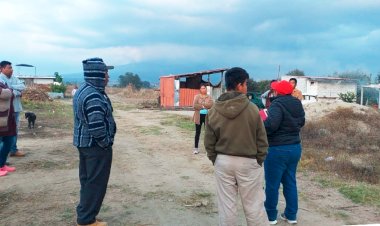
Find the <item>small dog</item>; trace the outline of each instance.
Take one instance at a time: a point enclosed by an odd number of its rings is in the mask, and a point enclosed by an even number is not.
[[[35,119],[36,121],[36,115],[32,112],[26,112],[25,114],[25,118],[28,119],[28,128],[31,129],[33,128],[34,130]]]

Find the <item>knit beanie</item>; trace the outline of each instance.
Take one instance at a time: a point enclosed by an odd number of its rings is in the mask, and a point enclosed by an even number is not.
[[[271,88],[276,91],[277,91],[278,94],[283,95],[288,95],[292,93],[294,88],[293,87],[288,81],[284,80],[280,81],[276,81],[272,83],[271,84]]]
[[[83,65],[84,75],[85,78],[105,78],[105,75],[108,69],[107,68],[107,67],[101,58],[90,58],[82,61]]]

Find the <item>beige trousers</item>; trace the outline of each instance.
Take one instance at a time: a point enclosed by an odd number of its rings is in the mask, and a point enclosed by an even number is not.
[[[241,199],[247,223],[248,226],[268,226],[269,222],[267,216],[264,205],[265,195],[263,188],[264,174],[263,168],[258,164],[256,159],[252,159],[243,157],[239,157],[219,154],[216,159],[215,164],[215,173],[217,185],[217,193],[219,217],[219,226],[233,226],[237,225],[237,195],[240,194]]]

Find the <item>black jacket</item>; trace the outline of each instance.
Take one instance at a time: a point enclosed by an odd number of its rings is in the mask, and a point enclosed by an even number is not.
[[[300,101],[296,98],[290,95],[276,97],[271,104],[268,110],[268,117],[264,123],[266,129],[269,145],[270,146],[287,145],[292,144],[296,144],[300,143],[300,135],[299,135],[301,127],[303,127],[305,123],[305,113],[302,105]]]

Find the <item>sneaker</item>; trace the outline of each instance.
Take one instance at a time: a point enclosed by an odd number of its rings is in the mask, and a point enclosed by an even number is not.
[[[6,171],[2,171],[2,168],[0,168],[0,177],[7,175],[8,172]]]
[[[277,220],[272,220],[274,221],[269,221],[269,224],[272,225],[276,225],[277,224]]]
[[[199,153],[199,149],[198,148],[194,148],[193,150],[193,154],[198,154]]]
[[[297,224],[297,220],[291,220],[287,219],[284,213],[283,212],[280,216],[281,219],[286,221],[290,224]]]
[[[17,169],[14,167],[10,167],[6,165],[5,165],[1,168],[0,169],[0,170],[9,172],[13,172]]]
[[[25,153],[21,151],[18,150],[14,153],[10,153],[10,157],[25,157]]]

